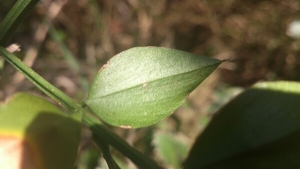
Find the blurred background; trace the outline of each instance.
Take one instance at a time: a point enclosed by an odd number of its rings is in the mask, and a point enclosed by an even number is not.
[[[103,64],[117,53],[136,46],[160,46],[177,49],[205,56],[229,61],[225,62],[212,74],[188,97],[187,102],[172,115],[156,125],[136,130],[128,130],[111,127],[115,132],[139,150],[148,155],[167,168],[179,168],[194,140],[207,124],[214,113],[229,100],[243,90],[259,81],[287,80],[300,81],[300,0],[250,0],[246,1],[236,0],[41,0],[32,12],[21,25],[10,42],[20,44],[22,51],[16,54],[21,59],[46,79],[72,97],[79,101],[84,99],[87,95],[91,81]],[[3,100],[10,95],[19,91],[27,91],[41,95],[43,94],[12,67],[1,60],[0,69],[0,99]],[[100,152],[95,146],[91,139],[89,131],[83,127],[82,140],[77,168],[84,169],[106,168]],[[16,0],[0,0],[0,20],[1,22]],[[133,164],[113,150],[116,159],[123,168],[135,168]]]

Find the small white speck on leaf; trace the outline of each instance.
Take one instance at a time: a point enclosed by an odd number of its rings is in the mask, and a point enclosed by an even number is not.
[[[143,82],[142,87],[147,87],[147,85],[148,85],[146,80],[142,80],[144,81],[142,82],[142,84]]]

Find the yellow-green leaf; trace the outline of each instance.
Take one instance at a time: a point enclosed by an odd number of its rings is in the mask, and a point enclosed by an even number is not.
[[[78,146],[80,139],[81,122],[75,117],[71,117],[65,114],[58,108],[49,102],[36,96],[24,93],[20,93],[13,96],[10,100],[5,103],[0,104],[0,160],[1,168],[27,168],[50,169],[72,169],[76,160]]]

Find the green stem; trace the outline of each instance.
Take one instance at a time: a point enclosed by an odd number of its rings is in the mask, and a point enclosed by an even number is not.
[[[0,46],[0,52],[4,58],[20,72],[35,85],[47,95],[57,102],[65,108],[72,113],[76,112],[79,109],[81,109],[81,106],[68,96],[57,88],[43,78],[30,68],[27,66],[19,59],[15,56],[9,52],[3,47]]]
[[[147,169],[162,169],[162,167],[157,164],[151,159],[137,150],[133,148],[126,142],[114,133],[109,130],[109,129],[99,122],[99,120],[90,114],[84,114],[83,119],[84,124],[85,124],[92,130],[93,134],[109,143],[111,145],[120,152],[127,157],[140,168]]]
[[[93,137],[95,142],[101,150],[104,158],[106,161],[109,168],[110,169],[120,169],[120,168],[117,163],[116,163],[111,155],[109,148],[109,144],[104,140],[103,140],[101,136],[100,138],[97,134],[93,133]]]
[[[9,12],[3,21],[0,25],[0,46],[5,46],[8,42],[11,37],[20,24],[28,14],[28,13],[32,11],[33,7],[36,5],[39,0],[18,0],[11,10]]]

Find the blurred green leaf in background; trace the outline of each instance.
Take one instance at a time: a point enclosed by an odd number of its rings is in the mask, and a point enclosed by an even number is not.
[[[156,132],[154,136],[154,138],[153,143],[156,150],[156,153],[159,157],[165,164],[171,168],[176,169],[180,169],[185,157],[187,156],[189,148],[185,143],[184,145],[184,141],[177,136],[173,135],[169,133]]]
[[[258,83],[235,98],[216,113],[209,124],[196,141],[184,165],[188,169],[229,169],[251,169],[255,168],[260,169],[295,169],[300,167],[300,149],[299,145],[300,137],[300,84],[297,82],[278,81],[280,82],[266,82]]]

